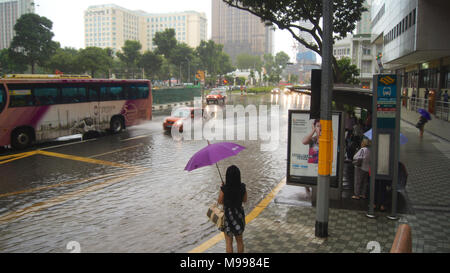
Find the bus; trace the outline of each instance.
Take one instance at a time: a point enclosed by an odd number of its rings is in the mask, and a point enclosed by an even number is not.
[[[146,120],[152,120],[152,99],[151,84],[149,80],[126,80],[104,79],[91,79],[84,76],[65,76],[61,75],[39,76],[15,76],[8,75],[0,79],[0,146],[11,146],[16,149],[24,149],[30,146],[35,142],[42,142],[64,136],[79,134],[84,134],[94,131],[98,132],[107,130],[113,133],[117,133],[130,126],[136,125]]]

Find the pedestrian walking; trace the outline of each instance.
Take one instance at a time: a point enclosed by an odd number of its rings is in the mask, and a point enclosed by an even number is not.
[[[416,128],[418,128],[420,133],[419,135],[421,139],[422,137],[423,139],[424,128],[425,124],[429,121],[423,116],[422,115],[419,119],[418,123],[416,124]]]
[[[370,158],[370,151],[369,147],[370,141],[366,137],[361,143],[361,149],[354,155],[353,160],[355,167],[354,194],[351,198],[357,200],[361,199],[366,199],[366,195],[368,182],[369,178]]]
[[[444,106],[444,107],[448,107],[448,100],[449,96],[448,95],[448,91],[446,90],[443,96]]]
[[[228,168],[226,174],[226,182],[222,185],[218,201],[219,204],[223,204],[224,210],[224,227],[220,230],[224,233],[226,244],[226,253],[233,253],[233,237],[236,238],[238,253],[243,253],[244,251],[243,233],[245,229],[245,215],[242,203],[247,201],[247,196],[246,185],[241,182],[241,174],[239,168],[233,165]]]

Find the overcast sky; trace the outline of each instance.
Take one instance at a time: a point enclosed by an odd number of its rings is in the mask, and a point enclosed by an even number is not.
[[[211,0],[35,0],[36,6],[36,13],[49,19],[53,22],[53,31],[55,35],[54,40],[60,42],[62,47],[73,47],[78,49],[84,47],[84,31],[83,20],[84,12],[90,5],[114,4],[130,10],[142,10],[149,13],[160,13],[179,12],[191,10],[205,13],[208,21],[208,38],[211,38]],[[275,54],[280,51],[284,51],[291,56],[291,62],[295,62],[295,54],[292,49],[293,45],[293,39],[287,31],[281,31],[277,30],[275,33],[274,44]]]

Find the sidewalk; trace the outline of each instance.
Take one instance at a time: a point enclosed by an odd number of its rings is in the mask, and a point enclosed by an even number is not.
[[[376,212],[377,218],[373,219],[367,218],[364,211],[358,210],[337,209],[329,208],[329,237],[325,239],[316,238],[314,234],[315,228],[315,208],[303,202],[296,200],[299,195],[304,194],[304,187],[285,186],[258,217],[247,224],[244,234],[245,253],[367,253],[373,251],[368,246],[369,242],[378,242],[382,253],[389,253],[399,224],[406,223],[411,226],[413,239],[413,253],[450,253],[450,177],[449,173],[450,159],[450,143],[425,133],[422,141],[419,140],[417,129],[407,123],[401,122],[401,131],[409,140],[407,144],[402,146],[400,159],[407,167],[409,174],[406,190],[410,209],[407,214],[399,214],[399,221],[388,220],[385,216],[389,214]],[[222,240],[205,251],[207,253],[225,253],[225,242]],[[236,242],[234,248],[236,252]]]

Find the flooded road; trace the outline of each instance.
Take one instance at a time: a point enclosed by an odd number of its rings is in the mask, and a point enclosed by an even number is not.
[[[207,207],[217,200],[220,186],[220,177],[214,165],[187,172],[184,168],[192,155],[207,145],[206,140],[174,141],[171,135],[163,132],[161,123],[169,113],[155,113],[152,121],[132,128],[118,135],[110,135],[83,142],[73,143],[63,143],[54,147],[36,147],[28,153],[16,155],[0,155],[0,252],[71,252],[67,248],[68,243],[74,241],[79,243],[81,252],[187,252],[219,232],[206,218]],[[301,95],[243,95],[230,95],[226,104],[262,106],[279,105],[279,140],[276,149],[262,152],[261,145],[265,143],[260,140],[242,140],[232,141],[247,148],[236,156],[220,161],[218,165],[223,176],[228,166],[235,164],[241,169],[242,181],[247,184],[248,202],[243,206],[247,215],[285,176],[286,169],[288,109],[309,109],[310,97]],[[239,126],[240,121],[236,119],[232,126]],[[210,106],[216,109],[225,106]]]

